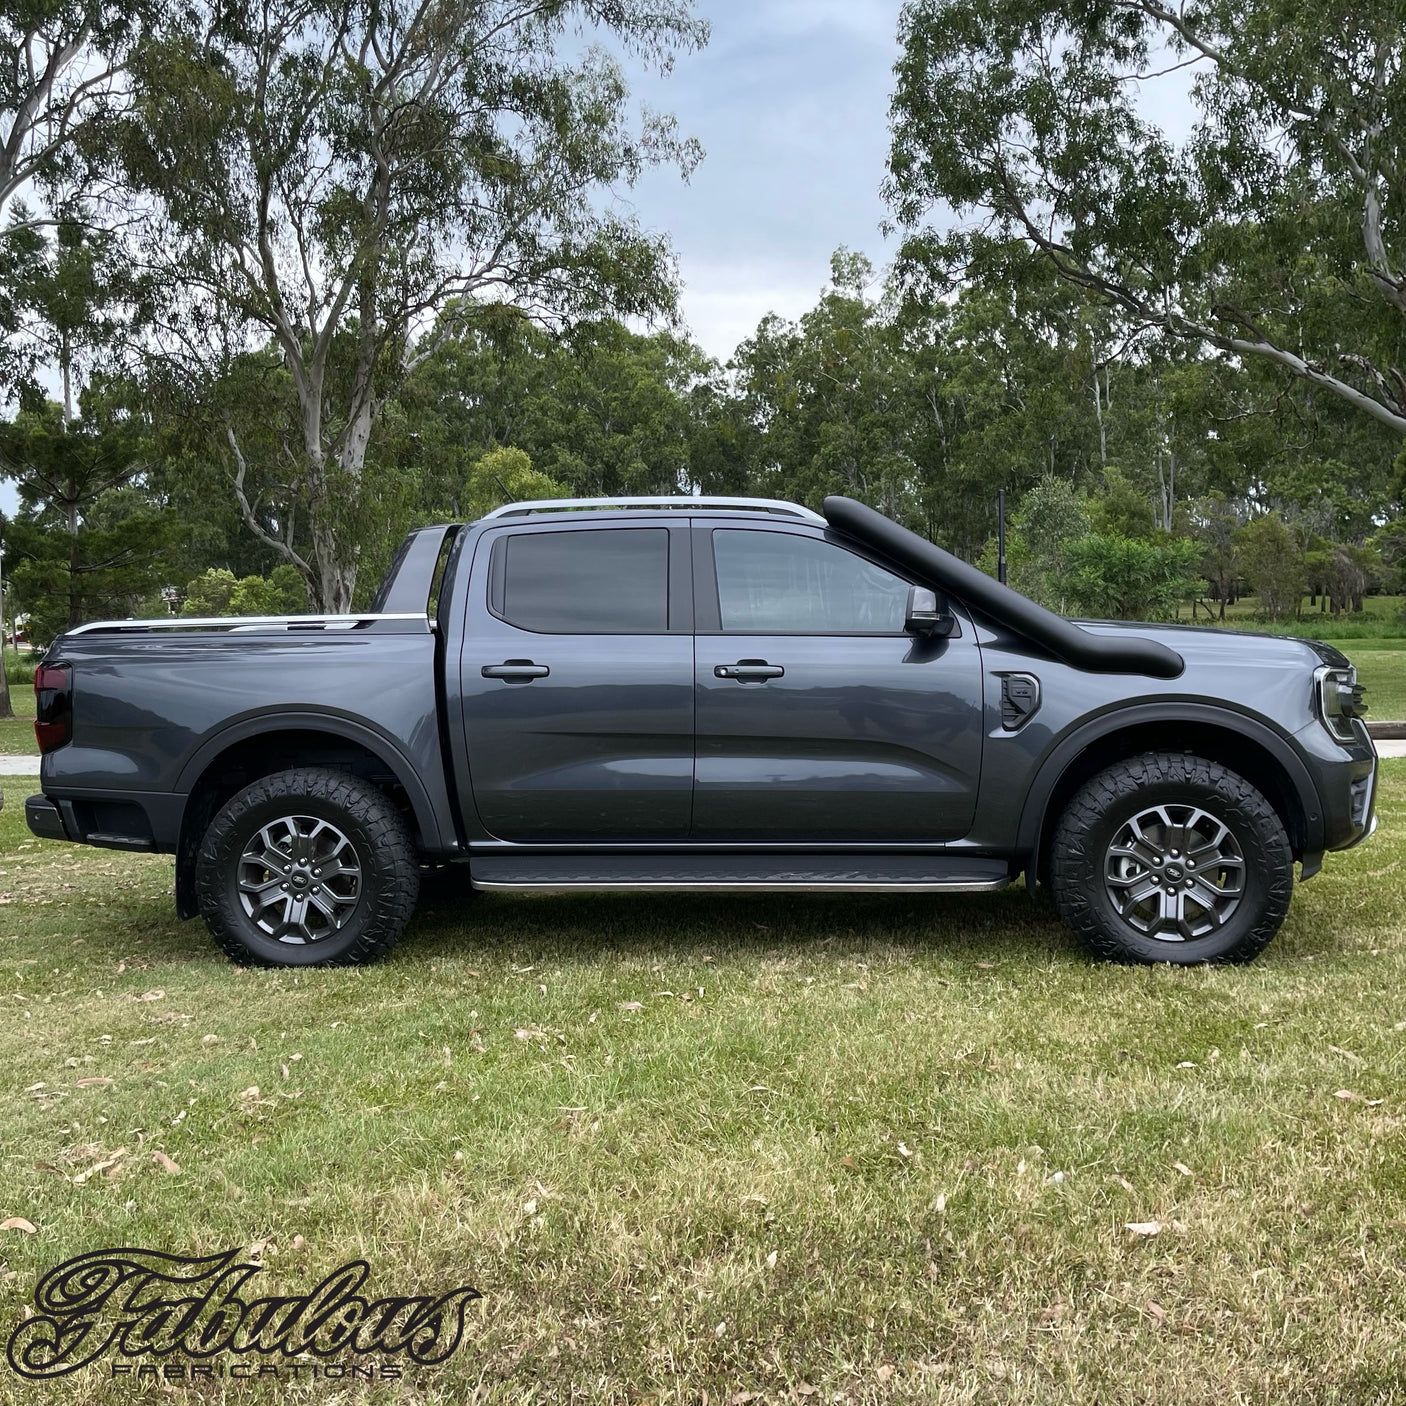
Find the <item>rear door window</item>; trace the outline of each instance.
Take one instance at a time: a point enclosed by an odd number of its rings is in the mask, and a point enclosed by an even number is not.
[[[668,630],[669,531],[662,528],[616,528],[514,533],[495,542],[490,569],[490,605],[494,614],[520,629],[548,634],[663,634]]]

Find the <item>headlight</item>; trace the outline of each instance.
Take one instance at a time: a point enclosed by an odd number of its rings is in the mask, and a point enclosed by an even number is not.
[[[1343,742],[1353,742],[1359,739],[1353,725],[1355,719],[1363,717],[1367,711],[1362,686],[1358,683],[1355,668],[1322,667],[1315,672],[1315,690],[1318,713],[1325,726],[1336,739]]]

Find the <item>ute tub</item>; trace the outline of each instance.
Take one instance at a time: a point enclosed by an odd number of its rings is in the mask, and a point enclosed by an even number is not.
[[[829,525],[881,553],[1001,623],[1070,666],[1087,672],[1140,674],[1163,679],[1178,678],[1186,666],[1180,654],[1158,641],[1142,638],[1112,638],[1089,633],[857,501],[841,496],[830,496],[823,505]]]

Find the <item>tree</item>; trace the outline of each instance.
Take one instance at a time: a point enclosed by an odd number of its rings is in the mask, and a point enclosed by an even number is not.
[[[868,294],[877,274],[866,258],[841,248],[831,258],[831,285],[796,324],[772,315],[762,320],[754,336],[737,347],[732,366],[742,412],[753,425],[751,479],[756,490],[818,506],[827,494],[840,493],[864,498],[897,518],[908,514],[916,496],[917,474],[910,447],[914,369],[904,353],[891,308]]]
[[[1156,530],[1152,505],[1147,496],[1139,492],[1117,468],[1111,465],[1103,470],[1104,492],[1090,502],[1090,521],[1095,531],[1113,537],[1146,540],[1152,538]]]
[[[6,541],[18,558],[11,574],[15,592],[31,619],[31,638],[40,644],[86,619],[132,613],[163,584],[165,555],[176,529],[170,514],[146,492],[137,428],[88,406],[88,413],[75,426],[64,426],[61,408],[50,401],[38,410],[22,411],[12,423],[0,425],[0,476],[16,480],[21,508],[10,524]]]
[[[186,618],[210,618],[227,616],[289,615],[303,613],[307,610],[307,600],[302,581],[295,569],[286,563],[275,569],[269,578],[254,575],[238,578],[227,568],[211,568],[186,584],[186,598],[179,613]]]
[[[1236,536],[1237,551],[1246,576],[1257,594],[1262,612],[1271,620],[1277,620],[1298,607],[1304,585],[1305,567],[1302,552],[1281,516],[1273,512],[1248,523]]]
[[[1035,254],[1065,279],[1138,326],[1151,328],[1194,349],[1211,346],[1234,360],[1260,360],[1334,396],[1397,435],[1405,434],[1406,256],[1399,234],[1406,204],[1406,18],[1396,0],[1319,0],[1287,8],[1275,0],[1093,0],[910,0],[903,14],[888,195],[909,234],[902,253],[910,277],[948,283],[958,275],[998,285]],[[1195,129],[1180,147],[1144,117],[1139,96],[1150,77],[1175,66],[1194,72]],[[952,207],[960,218],[943,229],[923,227],[931,209]]]
[[[1201,574],[1210,587],[1212,599],[1218,602],[1218,618],[1224,621],[1227,604],[1233,602],[1241,571],[1241,565],[1237,550],[1237,538],[1242,522],[1223,494],[1215,493],[1198,503],[1193,514],[1193,524],[1202,549]]]
[[[1069,484],[1053,476],[1046,476],[1024,495],[1012,517],[1008,545],[1009,583],[1016,589],[1063,614],[1071,602],[1069,576],[1069,552],[1072,546],[1090,535],[1090,521],[1085,503]],[[982,566],[989,571],[992,567],[990,544]]]
[[[64,424],[73,422],[81,388],[103,354],[110,349],[121,324],[119,305],[130,291],[112,235],[92,228],[78,208],[72,217],[56,221],[51,234],[29,229],[11,232],[2,244],[10,253],[9,268],[4,268],[4,255],[0,253],[0,279],[7,290],[8,315],[3,318],[11,335],[8,366],[0,365],[0,374],[33,399],[43,397],[34,374],[37,365],[51,366],[58,374]]]
[[[1069,595],[1079,610],[1096,617],[1129,620],[1156,620],[1171,617],[1178,603],[1194,595],[1201,552],[1196,543],[1186,538],[1161,536],[1158,540],[1136,539],[1117,535],[1093,534],[1069,544],[1066,550]]]
[[[420,473],[422,511],[462,517],[468,510],[459,499],[471,467],[483,455],[497,449],[517,449],[561,489],[583,497],[627,493],[668,494],[689,485],[695,419],[694,390],[716,368],[696,347],[672,332],[639,333],[612,318],[590,319],[556,332],[539,326],[513,309],[497,309],[497,315],[446,341],[410,378],[387,409],[379,450],[397,474]]]
[[[102,131],[128,95],[123,73],[134,42],[150,29],[157,11],[145,2],[115,4],[94,0],[19,0],[0,9],[0,221],[13,228],[33,228],[48,221],[26,210],[14,224],[8,220],[15,197],[29,185],[51,189],[72,173],[79,145],[97,145]]]
[[[512,448],[501,448],[485,454],[473,466],[468,475],[464,493],[466,516],[475,519],[506,503],[564,498],[570,496],[570,489],[533,468],[531,459],[523,450]]]
[[[177,37],[144,45],[134,70],[142,95],[119,142],[126,180],[155,201],[160,215],[148,225],[143,254],[184,296],[165,311],[158,344],[197,381],[226,377],[237,356],[274,348],[290,382],[297,432],[260,464],[230,414],[222,427],[234,492],[247,530],[301,573],[317,605],[332,612],[351,608],[367,513],[365,467],[381,414],[400,383],[489,307],[508,299],[541,316],[576,316],[610,310],[641,317],[673,312],[672,266],[666,245],[596,199],[601,190],[631,183],[651,164],[674,162],[687,173],[699,155],[667,118],[648,114],[640,131],[624,119],[626,89],[619,64],[595,47],[562,57],[569,24],[596,26],[632,53],[667,68],[675,50],[704,43],[707,31],[682,0],[418,0],[381,7],[356,0],[236,0]],[[259,475],[285,488],[281,519],[262,512],[250,485]],[[297,546],[284,528],[295,511],[306,527],[307,544]]]

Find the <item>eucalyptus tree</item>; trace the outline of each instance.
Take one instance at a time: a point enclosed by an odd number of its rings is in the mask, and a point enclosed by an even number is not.
[[[51,187],[73,173],[82,146],[99,143],[102,130],[131,92],[124,72],[135,42],[152,28],[159,8],[146,0],[116,4],[103,0],[8,0],[0,9],[0,224],[34,226],[47,222],[32,201],[21,217],[11,222],[12,202],[28,189]]]
[[[908,0],[902,20],[888,196],[908,233],[904,255],[910,274],[1001,280],[1031,252],[1129,321],[1239,361],[1261,360],[1338,398],[1396,435],[1406,435],[1406,256],[1401,228],[1406,202],[1406,14],[1398,0],[1185,0]],[[1195,121],[1181,142],[1152,121],[1147,89],[1188,83]]]
[[[158,350],[189,375],[227,380],[233,362],[271,346],[284,364],[296,405],[296,434],[270,446],[261,464],[232,411],[221,430],[229,482],[247,530],[301,573],[317,606],[333,612],[350,608],[369,521],[365,470],[381,413],[401,382],[491,305],[509,300],[537,317],[562,319],[604,311],[646,317],[674,312],[670,250],[610,198],[652,164],[676,164],[686,175],[700,155],[666,115],[630,116],[622,63],[591,36],[664,69],[708,34],[683,0],[235,0],[198,17],[182,34],[143,46],[135,71],[142,96],[118,143],[127,181],[151,206],[142,246],[146,266],[164,270],[175,295],[158,319]],[[281,484],[278,515],[265,511],[249,486],[258,477]],[[286,531],[292,513],[307,527],[301,540]]]

